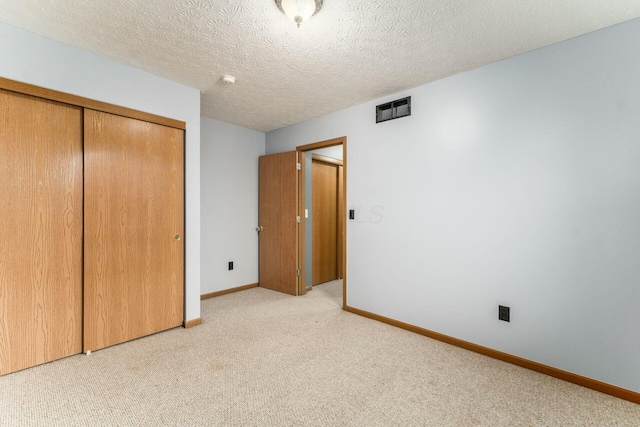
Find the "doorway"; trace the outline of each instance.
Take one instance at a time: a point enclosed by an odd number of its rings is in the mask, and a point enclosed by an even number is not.
[[[314,285],[342,279],[342,306],[347,306],[346,295],[346,205],[346,149],[347,137],[342,137],[297,147],[305,156],[305,206],[304,213],[306,225],[302,244],[305,248],[305,276],[304,281],[306,289],[311,290]]]
[[[342,228],[340,202],[339,198],[340,194],[339,187],[343,177],[342,147],[337,147],[341,151],[330,157],[318,154],[316,150],[306,155],[311,157],[311,180],[308,179],[309,172],[307,168],[307,178],[306,199],[312,203],[306,205],[308,209],[307,229],[312,231],[306,235],[307,271],[307,282],[311,275],[311,286],[342,278],[342,268],[339,247],[339,238],[342,234]]]

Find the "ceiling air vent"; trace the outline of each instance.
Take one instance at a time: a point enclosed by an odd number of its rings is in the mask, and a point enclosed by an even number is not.
[[[411,115],[411,96],[404,98],[400,99],[387,103],[376,106],[376,124],[381,122]]]

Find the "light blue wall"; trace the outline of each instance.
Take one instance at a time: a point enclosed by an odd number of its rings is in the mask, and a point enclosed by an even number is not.
[[[202,294],[205,294],[258,282],[258,235],[255,229],[258,224],[258,158],[265,153],[265,134],[209,118],[202,117],[201,169],[202,173],[201,191],[202,205]],[[228,271],[228,261],[234,261],[234,271]]]
[[[138,110],[186,122],[185,170],[186,200],[186,263],[185,316],[188,321],[200,317],[200,91],[170,81],[151,74],[7,25],[0,22],[0,76],[5,78]]]
[[[348,305],[619,386],[640,392],[640,309],[640,48],[640,19],[622,24],[267,134],[267,153],[286,151],[296,146],[347,135],[348,141],[348,209],[357,209],[356,221],[347,221]],[[413,116],[375,124],[374,113],[376,104],[411,95]],[[497,321],[497,305],[511,306],[512,323]]]
[[[314,150],[309,153],[325,156],[338,160],[343,160],[343,149],[342,145],[335,146]]]

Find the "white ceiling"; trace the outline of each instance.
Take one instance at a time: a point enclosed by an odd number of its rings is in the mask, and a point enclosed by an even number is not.
[[[37,33],[201,90],[203,115],[260,131],[269,131],[390,94],[640,16],[639,0],[325,0],[323,10],[299,28],[279,11],[273,0],[0,0],[0,21]],[[238,79],[233,86],[223,85],[222,74],[232,74]]]

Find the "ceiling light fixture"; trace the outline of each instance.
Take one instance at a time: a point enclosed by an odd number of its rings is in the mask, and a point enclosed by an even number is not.
[[[288,17],[296,23],[299,29],[301,23],[307,20],[320,11],[323,5],[323,0],[274,0],[279,9]]]

